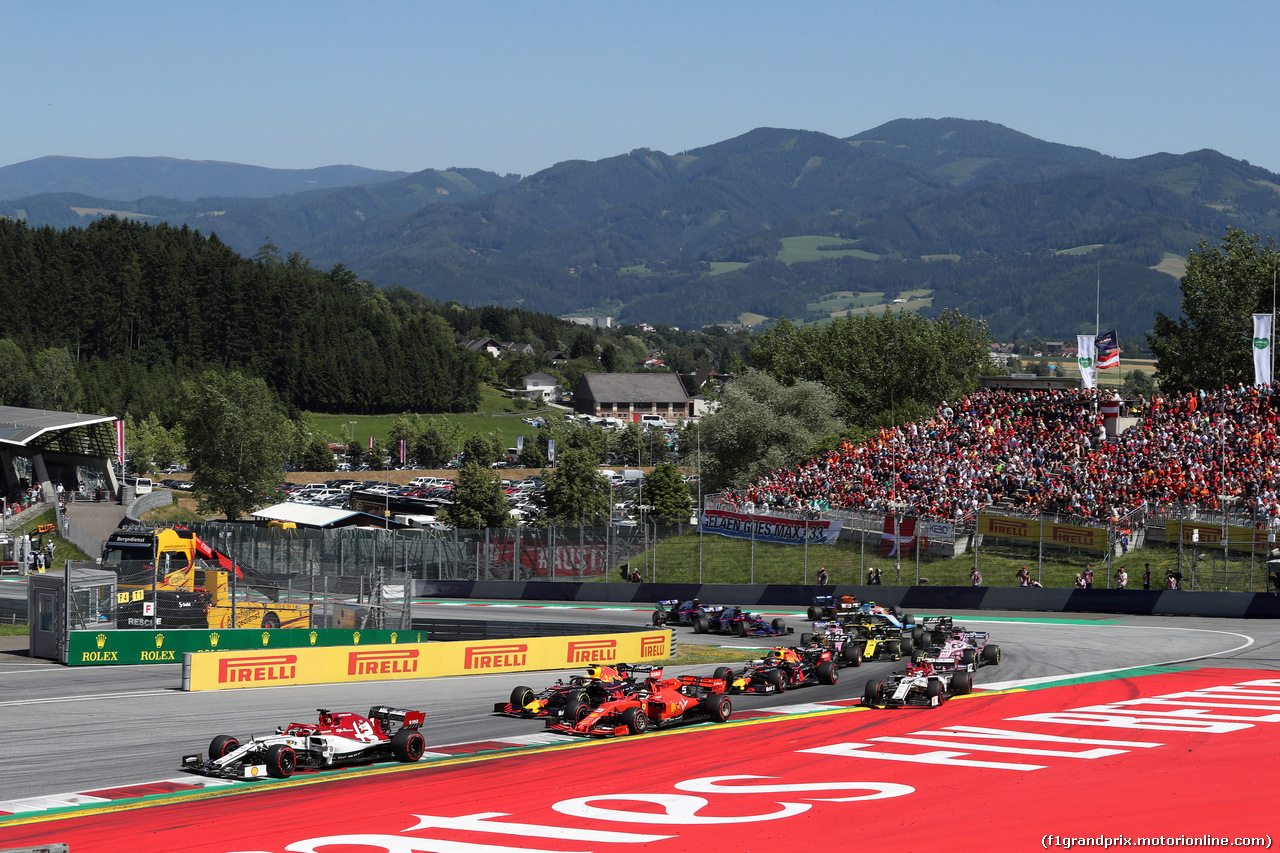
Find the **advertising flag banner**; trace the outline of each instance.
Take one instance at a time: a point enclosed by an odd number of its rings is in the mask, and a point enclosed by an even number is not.
[[[122,471],[124,470],[125,454],[125,425],[123,420],[115,420],[116,436],[116,455]]]
[[[752,539],[756,541],[783,544],[832,544],[837,541],[842,527],[842,520],[812,520],[756,515],[718,510],[706,510],[702,513],[699,531],[733,538]]]
[[[374,448],[375,440],[374,436],[370,435],[368,442],[368,448],[373,451]]]
[[[1096,341],[1093,335],[1077,335],[1078,349],[1077,363],[1082,377],[1082,385],[1084,389],[1096,389]]]
[[[1255,385],[1270,385],[1272,381],[1271,370],[1273,318],[1272,314],[1253,314],[1254,330],[1252,341],[1253,358],[1255,373]]]
[[[526,437],[522,434],[516,436],[516,445],[517,455],[521,455],[523,452],[524,438]]]
[[[547,455],[548,461],[554,463],[556,458],[555,453],[555,439],[549,439],[548,444]]]
[[[398,443],[399,445],[399,462],[403,465],[406,461],[406,439],[400,439]]]
[[[1095,340],[1096,350],[1096,369],[1105,369],[1119,366],[1120,356],[1117,333],[1114,329],[1098,336]]]

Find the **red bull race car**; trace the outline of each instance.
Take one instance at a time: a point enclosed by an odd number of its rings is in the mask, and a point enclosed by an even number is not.
[[[559,679],[551,686],[537,693],[527,686],[517,686],[512,692],[508,703],[494,703],[494,712],[501,715],[525,718],[545,717],[554,712],[563,711],[571,704],[582,704],[593,707],[605,701],[618,698],[637,688],[636,675],[647,675],[654,668],[649,665],[632,666],[622,663],[615,666],[588,666],[586,676],[571,676],[567,682]]]
[[[592,737],[609,737],[641,734],[650,729],[704,722],[726,722],[732,713],[732,702],[726,694],[728,686],[725,680],[688,675],[664,681],[661,668],[656,668],[637,690],[619,699],[607,701],[593,709],[579,706],[563,713],[553,713],[545,723],[548,729],[572,735]]]
[[[199,753],[182,756],[183,769],[205,775],[233,778],[273,777],[288,778],[298,768],[319,769],[384,761],[416,762],[425,753],[425,739],[419,730],[425,719],[424,712],[376,706],[366,715],[320,709],[317,723],[295,723],[277,728],[275,735],[249,738],[243,742],[229,735],[219,735],[211,741],[207,761]]]
[[[937,669],[929,661],[921,661],[891,675],[887,681],[870,680],[866,683],[862,703],[863,707],[892,708],[921,708],[936,707],[953,695],[968,694],[972,689],[972,674],[964,669]]]
[[[781,693],[792,688],[816,684],[836,684],[839,677],[839,667],[834,650],[816,645],[796,648],[778,648],[773,650],[763,659],[750,662],[740,673],[728,667],[717,668],[713,677],[727,681],[731,693]]]

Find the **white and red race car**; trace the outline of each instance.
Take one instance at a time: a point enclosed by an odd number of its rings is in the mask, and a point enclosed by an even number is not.
[[[230,735],[218,735],[210,743],[208,760],[202,760],[200,753],[182,756],[183,769],[206,775],[234,778],[272,777],[287,778],[299,767],[315,769],[392,760],[414,763],[425,753],[425,739],[419,730],[425,719],[424,712],[378,706],[370,709],[368,716],[320,709],[318,723],[295,723],[277,728],[275,735],[250,738],[243,743]]]

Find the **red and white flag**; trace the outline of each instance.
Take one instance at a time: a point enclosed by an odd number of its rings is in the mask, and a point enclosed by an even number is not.
[[[885,519],[884,531],[876,553],[882,557],[895,557],[907,552],[911,549],[915,536],[916,519],[914,517],[895,520],[894,514],[886,514]]]

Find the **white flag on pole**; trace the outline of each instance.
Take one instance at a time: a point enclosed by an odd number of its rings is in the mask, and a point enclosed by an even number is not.
[[[1077,335],[1078,349],[1077,360],[1082,379],[1083,389],[1096,389],[1096,341],[1094,335]]]
[[[1273,323],[1273,314],[1253,314],[1254,329],[1252,341],[1253,357],[1255,372],[1255,385],[1270,385],[1272,380],[1271,371],[1271,355]]]

